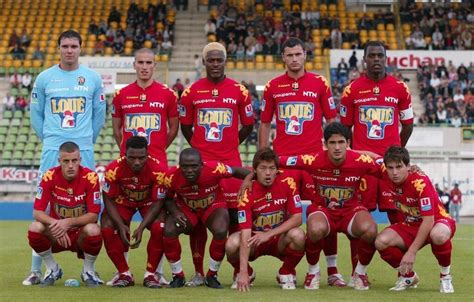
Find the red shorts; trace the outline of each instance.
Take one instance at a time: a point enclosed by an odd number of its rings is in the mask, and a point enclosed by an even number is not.
[[[116,204],[116,207],[118,211],[120,216],[123,220],[126,225],[130,226],[130,221],[131,223],[132,218],[137,211],[139,211],[142,218],[146,215],[150,208],[152,204],[151,202],[147,203],[142,206],[138,207],[134,207],[123,205]]]
[[[396,232],[402,239],[406,247],[410,247],[414,240],[417,234],[419,229],[419,225],[408,224],[404,222],[398,223],[392,225],[388,227]],[[456,229],[455,221],[450,218],[443,218],[435,220],[434,224],[441,223],[445,225],[450,229],[451,233],[451,238],[454,236]],[[430,244],[431,242],[429,235],[424,245]]]
[[[397,209],[392,201],[390,192],[389,183],[385,180],[379,179],[371,175],[367,175],[361,178],[361,183],[359,189],[360,198],[363,205],[370,211],[375,211],[378,206],[379,211],[384,212]]]
[[[278,250],[278,243],[281,235],[276,235],[266,242],[254,248],[254,254],[249,257],[249,261],[253,261],[260,257],[260,256],[264,256],[267,255],[275,257],[283,261],[284,257],[284,254],[280,253]],[[253,237],[254,233],[252,233]]]
[[[230,208],[237,208],[238,206],[238,202],[237,198],[238,192],[242,184],[243,180],[235,178],[224,178],[226,179],[221,179],[220,184],[221,187],[223,191],[223,194],[225,202],[227,202],[227,207]]]
[[[82,259],[84,256],[83,251],[79,248],[78,244],[78,240],[80,235],[83,228],[81,227],[82,228],[78,228],[71,230],[70,229],[67,233],[71,241],[71,245],[70,246],[66,248],[62,246],[61,246],[56,242],[52,244],[52,252],[55,253],[66,251],[76,252],[77,253],[77,257]]]
[[[185,214],[187,218],[191,223],[194,228],[200,221],[204,225],[206,225],[207,220],[212,213],[217,209],[222,208],[226,209],[227,207],[226,202],[214,202],[206,208],[202,209],[195,210],[191,208],[187,205],[177,200],[176,204],[179,209]]]
[[[363,206],[359,206],[348,208],[344,208],[332,210],[322,206],[318,205],[311,204],[307,210],[307,217],[314,213],[319,212],[323,213],[325,215],[329,225],[330,232],[340,232],[350,236],[352,236],[349,231],[348,227],[351,221],[358,212],[363,211],[369,211]]]

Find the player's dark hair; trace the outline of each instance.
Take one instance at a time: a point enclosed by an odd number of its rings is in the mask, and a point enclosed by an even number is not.
[[[285,50],[285,48],[292,48],[298,45],[300,45],[304,51],[305,49],[305,47],[303,41],[298,38],[294,37],[290,37],[282,44],[281,49],[281,53],[284,54]]]
[[[259,164],[263,161],[271,162],[273,161],[278,169],[279,161],[279,159],[277,154],[270,148],[263,148],[265,149],[258,150],[255,154],[254,156],[252,165],[253,169],[256,169]]]
[[[342,124],[338,122],[332,122],[325,127],[324,132],[324,140],[327,142],[329,140],[332,135],[337,134],[341,135],[349,141],[351,138],[351,133],[349,129],[345,126]]]
[[[60,45],[62,40],[67,38],[76,39],[79,41],[79,45],[82,45],[82,39],[79,33],[73,30],[69,30],[62,32],[58,38],[57,42],[59,47]]]
[[[59,150],[61,152],[72,153],[76,151],[80,150],[78,145],[76,143],[69,141],[60,145]]]
[[[384,51],[384,55],[386,56],[386,47],[381,41],[377,40],[369,40],[371,41],[367,41],[364,47],[364,57],[366,57],[367,51],[369,46],[378,47],[382,47]]]
[[[148,145],[147,139],[141,136],[133,136],[126,140],[126,150],[131,149],[129,148],[136,149],[143,149],[143,148],[147,149],[147,145]]]
[[[408,166],[410,162],[410,158],[408,150],[406,148],[398,146],[392,146],[385,152],[384,157],[384,163],[386,164],[390,162],[400,163],[402,162],[407,166]]]
[[[179,157],[179,162],[181,162],[183,157],[194,157],[198,158],[200,162],[202,161],[200,152],[199,151],[199,150],[192,148],[187,148],[183,150],[182,150]]]

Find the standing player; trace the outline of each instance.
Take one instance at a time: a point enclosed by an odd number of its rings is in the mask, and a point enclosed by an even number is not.
[[[393,146],[388,149],[384,156],[386,171],[390,180],[389,187],[396,207],[405,217],[404,222],[395,223],[383,230],[377,237],[375,244],[382,258],[399,272],[399,278],[394,287],[389,290],[401,291],[411,288],[416,288],[419,281],[418,276],[413,270],[416,254],[423,246],[430,244],[432,251],[440,266],[440,293],[454,293],[450,271],[452,248],[451,240],[456,230],[455,222],[446,212],[428,176],[418,172],[410,172],[410,160],[408,151],[404,148]]]
[[[274,151],[268,148],[263,148],[256,153],[253,160],[253,169],[257,179],[252,183],[251,194],[247,188],[239,202],[238,213],[240,232],[233,233],[229,238],[226,244],[226,253],[229,261],[238,273],[235,282],[235,287],[240,291],[248,291],[255,275],[248,270],[248,263],[264,255],[271,255],[284,262],[277,275],[277,279],[282,289],[296,289],[296,267],[304,255],[305,233],[299,228],[302,222],[301,213],[301,200],[299,195],[294,195],[291,187],[287,184],[282,184],[282,176],[278,175],[278,158]]]
[[[166,206],[169,214],[166,219],[164,236],[163,241],[165,254],[172,267],[173,279],[169,286],[173,288],[185,286],[184,274],[181,264],[181,248],[178,237],[182,233],[191,234],[195,226],[199,223],[206,226],[212,233],[213,237],[210,247],[210,260],[209,269],[205,278],[205,285],[212,288],[223,288],[217,278],[217,274],[225,254],[225,245],[229,224],[229,216],[226,203],[223,197],[223,192],[218,183],[225,178],[235,177],[244,178],[250,171],[239,167],[231,167],[219,162],[202,162],[201,155],[196,149],[188,148],[181,152],[178,167],[171,170],[161,179],[163,185],[166,189],[167,201]],[[146,224],[151,218],[147,216],[141,224]]]
[[[126,145],[126,155],[110,163],[105,170],[104,199],[105,209],[101,219],[101,225],[105,248],[109,257],[119,272],[119,276],[113,282],[112,287],[126,287],[134,285],[134,279],[129,269],[124,253],[129,244],[130,223],[134,214],[139,211],[143,218],[154,202],[156,202],[161,191],[158,187],[158,179],[163,176],[167,169],[166,165],[147,155],[147,141],[144,137],[134,136],[128,139]],[[155,272],[163,253],[163,233],[162,224],[158,218],[150,226],[150,237],[147,248],[148,259],[143,282],[144,286],[150,288],[160,288],[161,286]]]
[[[341,123],[353,129],[352,147],[357,150],[366,150],[382,155],[391,145],[406,146],[413,129],[413,111],[411,105],[411,95],[405,83],[386,73],[386,48],[380,41],[368,41],[364,49],[364,60],[367,72],[347,86],[344,90],[341,100],[340,113]],[[400,220],[397,210],[392,202],[383,194],[386,189],[383,181],[378,181],[375,177],[368,176],[362,183],[361,194],[367,208],[372,211],[376,209],[378,199],[378,207],[380,211],[386,211],[389,219],[393,223]],[[399,123],[401,123],[401,130],[399,133]]]
[[[323,239],[332,233],[343,232],[350,238],[361,238],[357,250],[358,260],[353,279],[355,290],[369,290],[369,285],[367,274],[367,268],[375,251],[374,243],[377,233],[377,227],[370,214],[366,208],[360,204],[356,192],[360,184],[361,177],[366,174],[379,175],[379,168],[370,157],[347,149],[350,143],[350,130],[341,124],[336,122],[328,125],[324,131],[325,146],[327,150],[312,154],[307,154],[296,156],[285,156],[280,159],[284,166],[303,168],[314,176],[317,194],[316,200],[307,208],[307,231],[306,254],[309,265],[309,270],[306,277],[305,284],[305,289],[318,289],[320,281],[319,262],[319,255],[324,243]]]
[[[53,253],[69,250],[77,253],[78,257],[84,259],[84,263],[81,278],[87,286],[95,287],[99,285],[100,281],[94,268],[94,263],[100,251],[102,244],[102,239],[97,221],[102,202],[98,177],[95,172],[80,165],[81,159],[79,148],[74,142],[66,142],[59,147],[59,166],[45,171],[37,191],[33,214],[35,220],[28,229],[28,238],[31,248],[36,251],[45,263],[47,270],[44,278],[41,282],[42,286],[54,285],[55,281],[62,277],[62,270],[53,258]],[[49,214],[45,213],[49,205]]]
[[[31,95],[30,112],[31,124],[36,134],[43,144],[42,152],[39,170],[40,175],[55,165],[59,154],[58,146],[67,141],[74,141],[80,148],[83,166],[95,171],[93,146],[105,121],[106,104],[102,89],[102,82],[100,76],[94,71],[79,64],[79,58],[82,40],[80,35],[71,29],[62,33],[58,39],[58,45],[60,52],[60,63],[40,73],[36,79]],[[41,258],[33,252],[31,274],[23,281],[23,285],[31,285],[40,283],[41,273]]]
[[[212,42],[205,46],[202,53],[203,62],[205,66],[207,76],[194,83],[183,92],[179,112],[182,132],[186,139],[192,147],[199,150],[204,161],[219,161],[231,166],[238,167],[242,166],[238,147],[249,135],[253,129],[254,117],[251,99],[247,90],[244,86],[225,76],[226,50],[220,43]],[[202,263],[207,235],[204,226],[197,225],[190,237],[190,241],[196,272],[195,276],[188,285],[195,286],[204,284]],[[231,178],[222,180],[220,184],[224,191],[224,196],[228,204],[230,219],[230,231],[232,232],[238,224],[236,211],[237,203],[237,193],[241,184],[241,180]]]
[[[137,80],[117,92],[113,100],[112,121],[114,136],[121,152],[121,156],[125,156],[125,147],[127,139],[132,136],[142,136],[146,138],[148,142],[148,153],[162,163],[167,163],[166,149],[172,142],[177,135],[178,125],[177,96],[174,91],[153,79],[153,73],[156,66],[155,57],[153,51],[147,48],[143,48],[135,51],[135,60],[133,64],[136,71]]]
[[[279,156],[289,155],[296,155],[321,151],[323,147],[322,126],[324,116],[328,124],[334,121],[337,113],[328,81],[323,76],[304,71],[304,66],[306,58],[306,53],[303,42],[297,38],[290,38],[282,44],[282,59],[288,69],[286,73],[273,79],[267,83],[263,95],[261,121],[259,129],[259,148],[261,149],[269,146],[271,123],[274,116],[276,120],[276,137],[273,143],[273,148]],[[336,261],[337,247],[337,237],[327,238],[325,251],[327,256],[328,266],[328,284],[336,286],[345,286],[345,282],[337,271]],[[307,195],[301,197],[307,200]]]
[[[125,155],[125,147],[127,139],[132,136],[142,136],[146,138],[148,142],[148,152],[150,156],[157,159],[164,165],[168,165],[166,151],[167,147],[171,144],[177,134],[179,124],[177,106],[177,96],[175,92],[164,85],[154,80],[153,75],[156,65],[154,52],[151,49],[143,48],[136,51],[134,64],[137,80],[119,91],[118,91],[113,100],[112,121],[114,136],[121,152],[121,156]],[[163,275],[163,261],[160,261],[157,272],[159,281],[164,284],[168,284]],[[112,285],[114,279],[119,278],[117,273],[112,280],[106,283]]]

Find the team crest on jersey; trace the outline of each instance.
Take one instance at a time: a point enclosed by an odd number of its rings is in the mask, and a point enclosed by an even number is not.
[[[327,204],[331,202],[336,202],[342,205],[345,202],[350,200],[354,195],[354,188],[350,187],[331,186],[327,185],[320,185],[319,188],[319,192],[320,196],[324,198]]]
[[[211,142],[218,142],[222,141],[223,135],[223,130],[228,127],[232,125],[233,112],[232,109],[226,108],[203,108],[198,110],[198,125],[204,127],[205,131],[205,140]]]
[[[376,86],[373,88],[373,92],[375,95],[379,95],[380,93],[380,87]]]
[[[211,91],[213,97],[218,97],[219,93],[218,89],[213,89],[212,92]]]
[[[160,131],[161,127],[161,114],[142,114],[138,113],[136,114],[129,114],[125,115],[124,129],[126,132],[130,132],[135,136],[140,136],[146,138],[150,145],[150,134],[155,131]]]
[[[377,140],[384,139],[385,135],[385,127],[394,124],[394,110],[392,107],[378,106],[361,106],[359,109],[359,121],[367,126],[367,138]]]
[[[81,76],[80,75],[77,79],[77,82],[79,86],[83,86],[84,85],[86,80],[85,77]]]
[[[76,128],[78,115],[85,113],[86,107],[86,98],[78,96],[76,97],[55,97],[51,98],[51,110],[52,114],[58,115],[61,120],[61,128]]]
[[[278,119],[285,122],[285,133],[289,135],[300,135],[303,131],[303,126],[305,121],[309,121],[313,120],[314,116],[314,104],[306,102],[283,102],[278,105]]]

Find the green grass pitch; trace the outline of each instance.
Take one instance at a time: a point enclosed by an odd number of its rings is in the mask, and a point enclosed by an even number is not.
[[[219,277],[226,289],[216,290],[206,288],[158,289],[148,289],[141,286],[146,260],[146,248],[147,236],[139,249],[131,252],[129,257],[132,271],[137,285],[131,288],[117,289],[104,286],[90,290],[82,285],[78,288],[64,287],[64,280],[71,278],[79,279],[82,264],[73,253],[66,252],[55,255],[64,272],[63,278],[54,287],[42,288],[35,286],[28,287],[20,285],[30,266],[31,251],[28,245],[26,235],[29,222],[21,221],[2,221],[0,225],[0,261],[1,265],[0,286],[0,301],[158,301],[272,301],[431,301],[474,301],[474,225],[459,225],[454,241],[452,272],[455,293],[451,295],[439,294],[439,271],[437,263],[429,247],[425,247],[417,256],[415,268],[422,281],[417,289],[412,289],[405,292],[389,292],[388,289],[396,282],[396,273],[376,254],[369,268],[369,275],[372,285],[370,291],[358,292],[349,288],[340,289],[328,287],[326,283],[325,262],[323,257],[321,262],[322,276],[321,288],[316,291],[307,291],[302,288],[307,265],[304,257],[297,269],[298,287],[296,291],[284,291],[278,288],[274,278],[280,264],[276,259],[269,257],[260,258],[252,264],[257,273],[255,285],[249,293],[239,293],[229,288],[232,281],[231,265],[223,263]],[[340,271],[348,281],[350,272],[350,266],[348,240],[340,235],[338,264]],[[108,281],[115,270],[103,248],[96,265],[103,279]],[[193,271],[187,236],[180,236],[183,247],[183,264],[187,278],[192,277]],[[170,274],[169,268],[166,264],[166,272],[168,279]],[[378,226],[380,231],[384,226]]]

